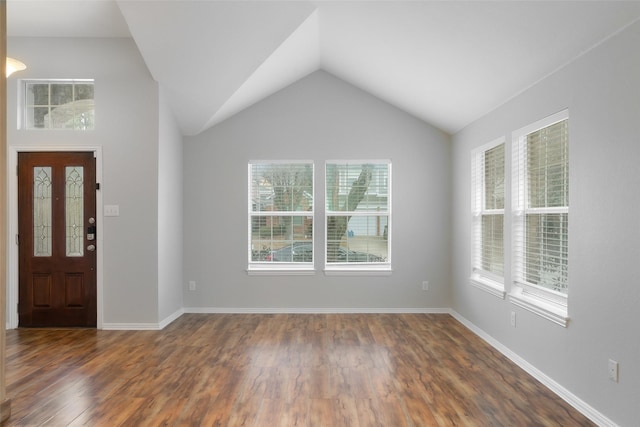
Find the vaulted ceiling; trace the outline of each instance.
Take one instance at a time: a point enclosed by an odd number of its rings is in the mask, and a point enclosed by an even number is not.
[[[640,18],[640,2],[581,1],[329,1],[97,0],[7,0],[8,37],[132,37],[152,75],[166,90],[171,107],[184,134],[197,134],[316,70],[322,69],[449,133],[454,133],[526,89]]]

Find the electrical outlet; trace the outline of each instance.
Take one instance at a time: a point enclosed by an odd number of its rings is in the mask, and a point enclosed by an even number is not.
[[[512,327],[516,327],[516,313],[515,311],[511,311],[510,318],[510,323]]]
[[[429,290],[429,282],[427,281],[423,281],[422,284],[422,290],[427,291]]]
[[[611,359],[609,359],[608,364],[608,374],[609,378],[611,381],[618,382],[619,374],[619,366],[618,362]]]
[[[194,281],[189,281],[189,290],[191,291],[195,291],[196,289],[196,282]]]

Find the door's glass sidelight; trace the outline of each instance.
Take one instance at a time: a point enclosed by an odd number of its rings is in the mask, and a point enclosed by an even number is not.
[[[65,169],[65,182],[66,188],[65,205],[66,227],[66,256],[73,257],[79,257],[84,255],[84,204],[83,167],[79,166],[67,166]]]
[[[52,225],[52,202],[51,197],[52,191],[51,170],[51,166],[37,166],[33,168],[33,216],[34,238],[34,244],[33,248],[34,256],[41,257],[47,257],[52,255],[52,241],[51,237]]]

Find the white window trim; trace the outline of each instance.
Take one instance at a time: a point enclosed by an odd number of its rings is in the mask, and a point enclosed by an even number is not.
[[[325,268],[324,273],[327,276],[388,276],[392,275],[393,271],[390,267],[373,265],[368,265],[368,267],[354,268],[341,268],[337,266],[334,266],[330,268]]]
[[[315,163],[311,160],[249,160],[248,165],[248,179],[247,183],[248,195],[248,242],[247,246],[248,252],[248,265],[246,271],[248,275],[316,275],[315,262],[316,258],[315,249],[315,214],[316,198]],[[251,219],[256,213],[252,211],[251,176],[251,168],[253,164],[311,164],[313,168],[313,175],[312,179],[313,187],[313,200],[312,211],[298,211],[286,212],[289,214],[304,216],[310,216],[313,218],[312,239],[311,241],[314,246],[313,260],[311,262],[289,263],[280,263],[252,261],[251,257],[252,229],[252,223]],[[282,213],[276,212],[259,212],[257,216],[281,216]]]
[[[510,303],[532,312],[563,327],[567,327],[569,319],[568,312],[568,295],[525,283],[516,276],[517,271],[521,271],[523,260],[516,255],[519,249],[517,237],[523,234],[526,193],[526,168],[518,168],[518,159],[523,149],[525,150],[526,136],[541,129],[545,128],[569,118],[569,110],[564,110],[517,130],[512,133],[512,268],[513,279],[509,295]],[[562,207],[558,208],[550,208],[528,209],[532,213],[568,213],[569,207]]]
[[[488,273],[481,271],[474,270],[470,278],[470,284],[475,287],[497,297],[501,299],[505,299],[506,293],[504,286],[504,278],[492,278]]]
[[[472,221],[471,244],[471,267],[470,284],[475,287],[499,298],[505,299],[506,292],[504,284],[504,276],[500,276],[493,273],[476,268],[476,259],[479,249],[478,245],[481,244],[481,239],[478,239],[474,236],[480,231],[478,229],[481,225],[481,218],[483,214],[495,213],[502,214],[505,218],[505,209],[489,210],[483,210],[484,188],[484,180],[474,176],[474,172],[479,173],[482,165],[482,158],[485,152],[505,143],[505,137],[500,137],[473,150],[471,154],[472,168]],[[506,150],[505,152],[505,162],[506,160]]]
[[[298,275],[302,276],[315,275],[316,272],[313,266],[305,266],[303,267],[295,265],[295,263],[280,263],[277,265],[269,265],[265,263],[253,263],[249,265],[246,271],[248,275]]]
[[[392,258],[392,189],[392,161],[389,159],[367,160],[350,160],[341,159],[337,160],[327,160],[325,163],[325,175],[323,188],[326,188],[326,166],[329,164],[383,164],[388,166],[388,181],[387,185],[388,209],[386,213],[388,217],[387,238],[388,255],[386,263],[327,263],[326,257],[327,249],[327,217],[345,213],[326,210],[326,190],[323,198],[325,210],[324,219],[324,272],[326,276],[353,276],[391,275],[393,270],[391,262]],[[365,216],[371,214],[366,211],[361,213],[354,213],[354,215],[361,215]]]

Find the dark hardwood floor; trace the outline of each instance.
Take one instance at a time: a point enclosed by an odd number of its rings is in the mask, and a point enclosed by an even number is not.
[[[589,426],[593,423],[448,315],[404,314],[273,314],[224,314],[206,315],[186,314],[161,331],[125,331],[17,329],[7,331],[7,392],[12,401],[12,415],[6,426],[55,426],[78,425],[103,426],[185,426],[478,426]]]

